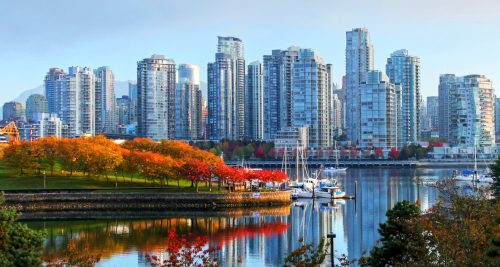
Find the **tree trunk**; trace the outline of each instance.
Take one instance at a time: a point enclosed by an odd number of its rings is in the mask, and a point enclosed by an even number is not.
[[[179,189],[180,187],[180,179],[177,179],[177,183]]]
[[[198,181],[196,181],[195,185],[196,183],[196,187],[194,188],[196,188],[196,192],[200,192],[198,190]]]

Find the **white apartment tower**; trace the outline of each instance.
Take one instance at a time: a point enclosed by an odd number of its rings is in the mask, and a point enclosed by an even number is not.
[[[367,80],[366,79],[367,72],[374,69],[374,54],[369,32],[366,28],[357,28],[350,31],[346,32],[346,112],[346,128],[347,138],[354,143],[358,143],[361,135],[361,119],[360,115],[361,103],[361,92],[360,85]]]
[[[175,103],[176,75],[175,62],[160,55],[154,55],[137,63],[137,135],[146,138],[151,138],[156,140],[165,139],[173,139],[175,136]]]

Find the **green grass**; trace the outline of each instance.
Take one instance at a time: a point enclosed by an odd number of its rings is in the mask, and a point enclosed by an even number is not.
[[[150,179],[145,183],[144,178],[135,176],[125,175],[124,176],[118,175],[117,179],[117,189],[114,175],[108,175],[109,181],[103,176],[93,176],[91,177],[85,176],[80,173],[75,173],[71,176],[68,174],[62,174],[59,170],[54,172],[54,176],[50,176],[50,172],[46,172],[46,189],[109,189],[109,192],[195,192],[195,188],[191,188],[191,182],[187,180],[180,180],[180,188],[177,187],[177,181],[171,180],[168,187],[160,187],[158,179],[154,185]],[[43,175],[32,174],[34,173],[20,175],[19,170],[13,170],[6,166],[4,162],[0,161],[0,190],[19,189],[44,189],[44,180]],[[199,183],[199,192],[209,192],[209,190],[204,184]],[[217,184],[213,183],[212,193],[221,192],[216,188]],[[141,189],[141,187],[158,187],[153,189]]]

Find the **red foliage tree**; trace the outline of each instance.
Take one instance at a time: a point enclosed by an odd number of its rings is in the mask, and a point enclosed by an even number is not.
[[[219,266],[220,262],[215,255],[220,248],[216,247],[205,247],[208,243],[208,236],[198,236],[193,239],[193,235],[184,235],[180,236],[173,230],[169,230],[166,242],[164,257],[159,257],[154,255],[146,254],[146,261],[150,263],[154,267],[175,267],[179,266],[194,267],[200,267],[205,266],[209,267],[214,266]]]
[[[255,153],[255,157],[262,159],[265,157],[265,153],[263,148],[264,147],[260,146],[256,149]]]
[[[389,153],[389,157],[392,159],[398,159],[400,155],[399,151],[397,151],[397,149],[393,147],[393,149],[392,147]]]
[[[382,158],[383,156],[383,149],[379,147],[378,146],[375,150],[375,156],[378,158]]]

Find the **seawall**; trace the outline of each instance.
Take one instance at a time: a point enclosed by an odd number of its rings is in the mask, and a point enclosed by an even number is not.
[[[5,203],[1,206],[8,206],[15,207],[18,211],[26,213],[32,212],[51,211],[91,211],[114,210],[206,210],[233,208],[262,207],[268,207],[289,205],[290,201],[290,191],[277,191],[275,192],[243,192],[221,193],[168,193],[162,192],[140,193],[102,192],[48,193],[4,193]]]

